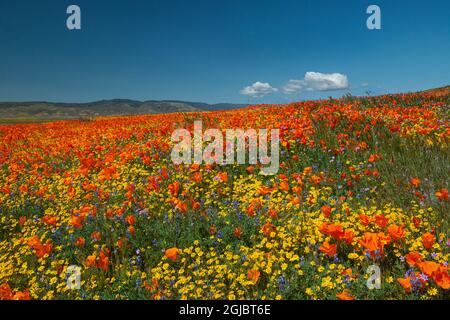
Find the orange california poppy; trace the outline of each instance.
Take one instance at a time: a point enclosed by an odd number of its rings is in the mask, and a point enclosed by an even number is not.
[[[180,252],[179,248],[173,247],[168,249],[165,252],[165,256],[169,259],[175,262],[177,259]]]
[[[269,194],[275,190],[276,189],[265,186],[262,186],[258,189],[258,193],[261,195],[265,195]]]
[[[101,233],[98,231],[94,231],[93,233],[92,231],[91,238],[97,241],[100,241],[101,239]]]
[[[105,216],[108,218],[112,218],[114,214],[113,210],[110,208],[108,208],[105,213]]]
[[[134,225],[136,221],[136,220],[135,216],[131,215],[128,215],[125,219],[126,222],[130,225]]]
[[[273,209],[269,209],[268,212],[269,216],[274,219],[277,219],[278,217],[278,213],[277,211]]]
[[[19,225],[23,226],[26,222],[27,221],[27,217],[25,216],[21,216],[19,219]]]
[[[30,295],[28,290],[23,290],[25,291],[19,291],[15,293],[12,299],[13,300],[31,300]]]
[[[308,174],[312,173],[313,170],[312,167],[305,167],[303,171],[304,174]]]
[[[202,173],[200,172],[196,172],[192,175],[191,180],[197,183],[201,183],[202,181]]]
[[[425,196],[419,191],[415,191],[414,194],[417,198],[423,201],[425,198]]]
[[[295,185],[292,189],[292,191],[296,194],[300,195],[301,194],[303,189],[301,188],[303,187],[297,185],[296,187]]]
[[[434,272],[438,270],[440,265],[438,263],[430,261],[423,261],[425,262],[421,262],[417,263],[417,265],[421,271],[422,272],[428,276],[431,277]]]
[[[96,261],[96,257],[95,255],[91,255],[86,258],[86,262],[85,263],[87,267],[91,267],[91,266],[95,265]]]
[[[194,201],[193,199],[192,204],[192,209],[195,210],[199,210],[201,208],[201,204],[197,201]]]
[[[260,277],[260,271],[256,269],[253,269],[249,270],[247,275],[247,279],[251,281],[255,284],[257,283]]]
[[[190,168],[191,171],[198,171],[200,167],[201,166],[197,163],[195,163],[191,165]],[[165,169],[166,171],[167,173],[167,169]]]
[[[33,248],[41,243],[39,237],[37,236],[33,236],[35,237],[32,237],[27,240],[27,244],[32,248]]]
[[[336,297],[341,300],[355,300],[355,297],[354,297],[349,294],[349,290],[345,289],[342,292],[337,294]]]
[[[267,223],[263,225],[262,230],[263,233],[267,236],[269,236],[271,233],[276,231],[276,226],[269,222],[267,222]]]
[[[321,183],[322,179],[320,176],[318,176],[314,175],[310,177],[310,182],[315,185],[319,185]]]
[[[413,223],[416,228],[419,228],[421,224],[421,219],[417,217],[413,217],[412,219]]]
[[[330,206],[326,205],[325,205],[321,207],[321,210],[324,215],[326,218],[330,217],[330,216],[332,212],[332,208]]]
[[[384,234],[378,233],[379,234],[376,233],[366,232],[363,236],[359,241],[359,244],[364,248],[368,250],[372,256],[374,256],[376,251],[383,253],[383,249],[384,247],[385,241],[383,241],[383,238],[385,238]]]
[[[348,269],[344,269],[341,273],[341,275],[346,276],[352,276],[353,272],[352,268],[346,268]]]
[[[392,224],[388,227],[388,231],[387,229],[389,236],[390,236],[395,240],[399,240],[403,238],[404,236],[404,232],[403,227],[395,225],[396,224]]]
[[[84,247],[85,243],[85,239],[84,237],[81,237],[77,238],[77,239],[75,243],[75,247],[76,246],[81,248],[82,247]]]
[[[344,230],[341,224],[332,224],[328,222],[324,222],[321,226],[319,230],[324,234],[329,235],[336,239],[341,239],[341,238],[344,234]]]
[[[347,230],[349,229],[345,230],[343,235],[340,236],[340,240],[342,240],[346,242],[346,243],[350,245],[352,243],[354,236],[354,232],[351,230]]]
[[[387,225],[389,221],[389,219],[387,218],[382,214],[375,216],[375,223],[381,228],[385,228]]]
[[[376,161],[377,160],[379,156],[375,154],[371,154],[368,160],[369,163],[372,163]]]
[[[179,200],[181,201],[177,201],[175,208],[181,212],[183,214],[187,212],[188,206],[187,208],[187,203],[183,201]]]
[[[405,290],[408,293],[410,293],[412,289],[411,279],[408,277],[406,278],[398,278],[397,280],[400,284]]]
[[[41,258],[45,256],[46,254],[50,254],[52,252],[53,246],[51,241],[49,240],[45,243],[47,244],[40,244],[36,246],[35,247],[35,253],[38,258]]]
[[[20,186],[19,189],[21,193],[25,193],[28,192],[29,189],[28,186],[23,184],[23,185]]]
[[[279,185],[279,189],[287,192],[288,190],[289,192],[289,186],[288,182],[284,181],[281,181]]]
[[[361,214],[357,217],[359,217],[361,223],[365,226],[366,226],[370,223],[370,219],[369,216],[368,216],[365,214]]]
[[[76,228],[81,228],[83,224],[84,220],[84,217],[80,215],[75,215],[71,217],[71,220],[70,225],[75,227]]]
[[[0,285],[0,300],[11,300],[13,299],[13,295],[12,291],[10,287],[7,283],[4,283]]]
[[[410,182],[412,186],[416,187],[417,189],[420,186],[421,182],[421,180],[417,178],[412,178]]]
[[[228,173],[226,172],[222,172],[218,174],[217,175],[217,176],[221,181],[226,183],[228,180]]]
[[[330,257],[334,257],[336,255],[337,249],[337,245],[335,244],[330,244],[326,241],[320,246],[319,250],[325,254]]]
[[[450,289],[450,276],[447,267],[440,265],[438,269],[433,273],[432,277],[434,281],[435,281],[437,285],[446,290]]]
[[[42,219],[43,222],[48,225],[56,225],[57,222],[56,217],[48,215],[45,215]]]
[[[102,251],[101,250],[98,261],[97,262],[97,268],[102,269],[106,272],[108,271],[109,259],[109,257]]]
[[[418,263],[421,262],[423,257],[422,256],[420,253],[413,251],[405,255],[405,260],[410,266],[414,266]]]
[[[449,199],[449,193],[448,189],[443,188],[435,192],[435,194],[439,201],[448,201]]]
[[[170,193],[173,197],[177,197],[181,186],[179,182],[177,181],[174,182],[168,186],[169,191]]]
[[[435,242],[435,236],[433,234],[429,233],[426,233],[422,235],[422,242],[425,248],[428,249],[432,248]]]

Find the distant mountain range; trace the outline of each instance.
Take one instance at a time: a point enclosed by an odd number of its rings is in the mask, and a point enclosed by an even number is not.
[[[225,110],[246,107],[246,104],[235,104],[227,103],[211,104],[195,102],[165,100],[161,101],[140,101],[124,99],[114,99],[112,100],[104,100],[86,103],[65,103],[43,102],[0,102],[0,118],[14,118],[18,117],[23,118],[31,117],[36,118],[72,118],[97,116],[118,115],[155,114],[179,112],[206,111]]]

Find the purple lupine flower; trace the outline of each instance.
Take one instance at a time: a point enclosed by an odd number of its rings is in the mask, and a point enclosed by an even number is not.
[[[428,279],[429,279],[427,275],[423,273],[421,273],[419,277],[420,279],[424,281],[428,281]]]

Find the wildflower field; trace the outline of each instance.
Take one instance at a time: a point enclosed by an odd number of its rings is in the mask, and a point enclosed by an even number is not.
[[[0,299],[450,299],[449,251],[450,245],[449,219],[450,135],[450,90],[356,98],[352,97],[278,105],[262,105],[227,111],[119,117],[101,117],[91,121],[63,121],[50,123],[0,126]],[[280,130],[280,167],[277,175],[262,175],[258,165],[174,165],[170,157],[172,132],[178,128],[192,129],[194,120],[202,119],[205,128],[276,128]],[[79,266],[81,271],[81,288],[73,290],[67,286],[68,266]],[[368,290],[367,281],[371,275],[367,270],[373,264],[380,268],[381,289]]]

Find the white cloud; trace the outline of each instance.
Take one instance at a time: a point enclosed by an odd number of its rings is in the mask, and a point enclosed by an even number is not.
[[[339,73],[324,74],[317,72],[307,72],[305,75],[305,80],[309,87],[319,91],[338,90],[346,89],[349,87],[348,82],[347,76]]]
[[[365,87],[369,86],[369,83],[368,82],[364,82],[360,85],[363,87]]]
[[[273,87],[268,83],[265,83],[257,81],[250,86],[244,87],[240,92],[241,94],[253,97],[261,97],[266,96],[278,91],[278,89]]]
[[[347,76],[339,73],[335,73],[327,74],[316,72],[307,72],[304,77],[304,79],[298,80],[291,79],[283,88],[283,92],[287,94],[295,94],[299,92],[304,89],[308,91],[321,91],[340,90],[349,88],[348,80]]]
[[[293,94],[297,93],[302,90],[303,87],[305,87],[305,81],[303,80],[294,80],[292,79],[288,81],[288,82],[282,89],[284,93],[289,94]]]

